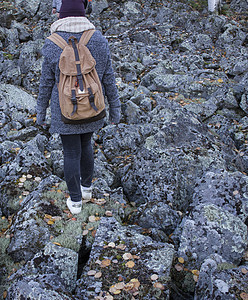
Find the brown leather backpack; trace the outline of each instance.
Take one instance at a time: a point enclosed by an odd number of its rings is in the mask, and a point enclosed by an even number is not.
[[[79,41],[73,36],[69,38],[68,43],[58,34],[54,33],[47,38],[52,41],[61,48],[63,49],[59,63],[60,75],[58,87],[59,95],[59,99],[62,116],[62,120],[64,123],[75,124],[87,123],[102,119],[106,115],[104,97],[100,80],[95,68],[96,63],[88,48],[86,46],[94,32],[94,30],[87,30],[82,35]]]

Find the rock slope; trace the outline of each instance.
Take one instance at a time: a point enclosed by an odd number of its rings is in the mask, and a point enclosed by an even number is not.
[[[42,62],[41,51],[45,39],[49,34],[49,27],[57,18],[51,14],[51,4],[49,0],[9,1],[1,2],[0,51],[0,218],[0,298],[5,299],[111,299],[248,299],[248,239],[247,235],[248,217],[248,59],[247,2],[239,0],[224,1],[220,14],[208,14],[206,1],[191,1],[149,0],[121,1],[93,0],[93,13],[88,17],[109,40],[119,93],[122,104],[122,119],[119,125],[110,125],[107,119],[103,128],[94,134],[93,140],[95,153],[94,193],[91,201],[85,202],[82,213],[75,217],[70,214],[65,204],[68,194],[63,175],[62,147],[59,137],[48,133],[48,128],[40,128],[36,126],[35,108]]]

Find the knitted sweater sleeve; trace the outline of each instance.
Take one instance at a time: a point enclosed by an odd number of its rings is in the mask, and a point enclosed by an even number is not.
[[[44,124],[46,115],[46,111],[48,107],[52,92],[55,82],[55,76],[53,63],[51,62],[51,58],[44,54],[49,51],[47,51],[49,47],[49,43],[45,43],[43,49],[44,61],[43,59],[42,70],[40,80],[39,91],[39,95],[37,101],[36,109],[37,117],[37,124],[40,125]]]
[[[106,44],[107,50],[107,59],[103,76],[102,81],[107,99],[109,104],[109,111],[110,121],[114,123],[118,123],[120,120],[121,105],[118,94],[116,83],[111,61],[111,54],[109,48],[108,43]]]

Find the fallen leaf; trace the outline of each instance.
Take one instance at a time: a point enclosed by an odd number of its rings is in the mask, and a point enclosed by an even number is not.
[[[114,242],[110,242],[108,245],[108,247],[115,248],[115,243]]]
[[[93,202],[94,203],[98,205],[102,205],[106,203],[106,200],[104,199],[94,199]]]
[[[152,276],[150,277],[152,281],[154,281],[158,279],[158,275],[156,274],[152,274],[154,275],[150,275]]]
[[[109,292],[114,294],[117,290],[115,286],[116,285],[112,285],[109,289]]]
[[[106,211],[105,214],[107,217],[112,217],[113,215],[112,211]]]
[[[198,282],[199,276],[195,275],[193,275],[193,278],[195,282]]]
[[[199,276],[199,272],[200,274],[199,270],[193,270],[191,271],[193,275]]]
[[[53,242],[53,244],[60,246],[61,246],[61,244],[57,242]]]
[[[179,272],[183,270],[184,268],[182,265],[178,264],[176,264],[175,267],[175,269]]]
[[[248,270],[246,268],[242,268],[241,271],[243,274],[247,274],[248,272]]]
[[[183,264],[184,262],[184,260],[181,256],[180,258],[179,256],[178,261]]]
[[[116,249],[125,250],[126,246],[125,244],[120,244],[116,246]]]
[[[115,285],[116,289],[120,290],[124,288],[125,287],[125,283],[124,282],[120,282],[116,284]]]
[[[111,260],[109,259],[104,259],[101,263],[101,267],[103,268],[109,266],[111,264]]]
[[[130,260],[131,261],[128,261],[125,265],[127,266],[125,267],[132,268],[136,265],[135,264],[134,262]]]
[[[153,284],[154,287],[160,289],[160,290],[164,290],[165,289],[163,285],[164,284],[159,283],[161,282],[157,282]]]
[[[113,296],[109,295],[106,295],[104,298],[104,300],[114,300]]]
[[[94,216],[89,216],[89,222],[95,222],[96,221],[96,217]]]
[[[130,282],[126,284],[124,288],[126,291],[129,291],[133,289],[134,287],[134,283],[132,283]]]
[[[243,291],[240,295],[241,299],[244,300],[248,300],[248,294],[244,292]]]
[[[240,191],[237,190],[233,191],[233,193],[234,197],[236,195],[240,193],[238,192]]]
[[[97,272],[94,276],[96,279],[101,277],[102,275],[102,273],[101,272]]]
[[[134,283],[134,287],[138,289],[140,285],[140,283],[138,279],[134,278],[129,281],[132,283]]]
[[[133,255],[130,253],[124,253],[123,256],[122,256],[124,260],[129,260],[133,258]]]
[[[87,276],[95,276],[96,273],[98,273],[94,270],[89,270],[87,274],[89,275]]]
[[[97,259],[95,263],[101,265],[102,262],[98,259]]]
[[[54,220],[48,220],[47,223],[49,225],[53,225],[55,223]]]
[[[7,297],[7,293],[6,289],[3,293],[3,298],[5,299]]]
[[[82,234],[83,236],[87,235],[89,231],[86,229],[87,230],[83,230]]]

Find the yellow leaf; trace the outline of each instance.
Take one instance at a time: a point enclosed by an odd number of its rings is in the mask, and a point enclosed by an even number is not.
[[[137,290],[139,288],[140,284],[139,280],[135,278],[134,278],[129,281],[132,283],[134,283],[134,286]]]
[[[130,260],[131,261],[128,261],[125,265],[127,266],[125,267],[132,268],[136,265],[135,264],[134,262]]]
[[[44,217],[48,219],[51,219],[53,217],[51,215],[45,214],[45,216]]]
[[[61,244],[57,242],[53,242],[53,244],[60,246],[61,246]]]
[[[50,220],[46,223],[49,225],[53,225],[54,223],[54,221],[52,220]]]
[[[184,262],[184,260],[181,256],[180,258],[179,256],[178,261],[183,264]]]
[[[199,270],[193,270],[191,271],[193,275],[195,275],[199,276]]]

